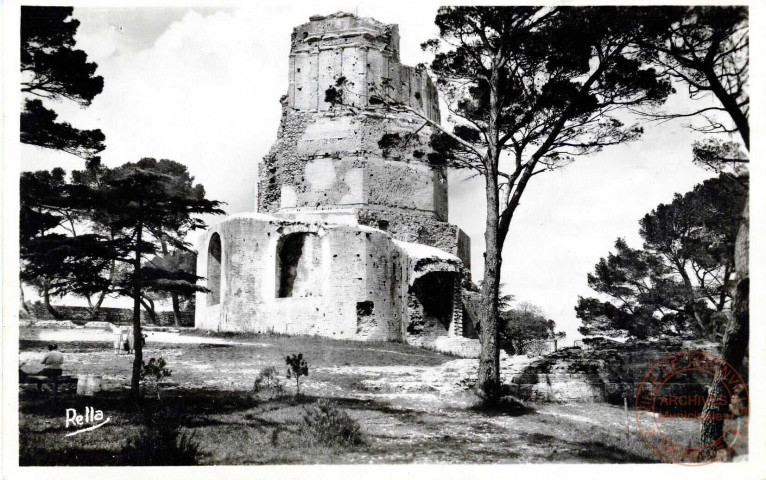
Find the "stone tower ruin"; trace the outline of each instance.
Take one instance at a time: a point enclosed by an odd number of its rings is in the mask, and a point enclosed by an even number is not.
[[[198,327],[219,330],[311,334],[360,339],[404,340],[416,344],[465,345],[461,339],[474,334],[471,322],[463,322],[462,287],[468,280],[470,264],[470,240],[459,228],[448,223],[448,195],[447,170],[429,146],[432,130],[423,117],[439,123],[438,93],[425,70],[400,64],[398,27],[344,13],[314,17],[292,31],[288,92],[281,100],[283,111],[275,143],[259,166],[255,213],[233,215],[211,228],[201,240],[197,274],[205,278],[211,293],[197,295],[196,319]],[[404,104],[418,113],[389,107]]]

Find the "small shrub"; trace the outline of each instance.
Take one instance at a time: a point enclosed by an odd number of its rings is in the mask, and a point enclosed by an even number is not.
[[[308,376],[309,370],[307,362],[303,358],[302,354],[286,356],[286,363],[288,367],[286,375],[288,379],[295,378],[296,384],[296,395],[300,395],[300,378],[304,376]]]
[[[259,376],[255,379],[253,387],[253,393],[257,395],[260,394],[264,394],[271,397],[277,397],[283,395],[284,391],[284,386],[279,379],[276,367],[270,366],[260,371]]]
[[[167,362],[161,357],[157,359],[151,357],[148,363],[143,362],[142,365],[140,376],[142,380],[146,384],[152,385],[156,393],[158,401],[161,401],[159,381],[160,382],[163,378],[171,376],[171,369],[166,368]]]
[[[182,431],[178,419],[170,420],[163,417],[158,412],[152,415],[148,415],[148,419],[141,433],[134,438],[128,440],[123,451],[126,461],[130,465],[164,466],[196,465],[200,450],[200,444],[194,438],[194,434]]]
[[[339,408],[333,403],[325,399],[321,399],[314,404],[307,408],[298,430],[299,438],[305,443],[311,445],[320,445],[335,448],[346,448],[364,444],[364,438],[359,423],[353,419],[343,410]]]

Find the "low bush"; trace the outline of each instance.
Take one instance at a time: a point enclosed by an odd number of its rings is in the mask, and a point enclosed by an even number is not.
[[[260,372],[254,382],[253,389],[253,393],[260,396],[262,395],[271,398],[282,396],[284,393],[284,386],[279,379],[276,367],[270,366],[260,371]]]
[[[167,363],[163,357],[159,357],[158,359],[150,358],[149,363],[143,362],[141,367],[140,376],[145,388],[149,385],[151,385],[156,394],[158,401],[161,401],[160,388],[160,382],[165,378],[171,376],[172,371],[166,367]]]
[[[181,430],[179,418],[165,418],[158,412],[149,416],[141,433],[134,438],[128,440],[123,451],[127,465],[137,466],[173,466],[196,465],[200,450],[200,444],[194,438],[194,434]]]
[[[321,399],[307,408],[298,430],[299,438],[308,445],[318,445],[335,448],[346,448],[364,444],[364,436],[358,422],[350,417],[347,413],[332,402],[325,399]]]

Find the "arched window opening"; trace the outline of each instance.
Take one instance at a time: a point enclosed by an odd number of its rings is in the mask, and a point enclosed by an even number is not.
[[[220,237],[218,233],[214,233],[211,237],[208,248],[207,269],[207,287],[209,291],[207,294],[207,305],[210,306],[220,304],[221,278],[221,267],[222,253]]]

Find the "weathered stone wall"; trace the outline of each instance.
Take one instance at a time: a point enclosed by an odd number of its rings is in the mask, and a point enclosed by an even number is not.
[[[124,308],[102,307],[96,319],[92,318],[90,310],[86,307],[70,306],[55,306],[56,310],[61,313],[63,319],[78,322],[103,321],[109,322],[113,324],[127,324],[132,323],[133,315],[133,310],[129,308]],[[174,325],[174,316],[172,311],[160,311],[156,312],[157,317],[156,323],[144,309],[141,310],[141,323],[163,325]],[[35,319],[53,319],[53,317],[41,303],[28,305],[30,312],[24,316]],[[181,312],[181,326],[194,326],[194,312]]]
[[[202,302],[197,305],[198,324],[202,328],[214,330],[312,334],[346,338],[360,337],[393,340],[401,338],[398,328],[399,300],[389,294],[396,281],[394,250],[388,234],[365,227],[303,223],[260,214],[243,214],[231,217],[210,229],[202,239],[199,248],[206,249],[212,235],[219,233],[222,240],[222,269],[221,304],[211,307]],[[281,239],[300,232],[308,232],[312,245],[303,251],[308,257],[302,277],[304,287],[293,291],[294,295],[280,297],[278,250]],[[358,319],[358,308],[367,314],[363,322]],[[205,272],[205,262],[198,262],[198,272]]]
[[[385,132],[400,130],[403,136],[414,127],[402,116],[387,118],[347,114],[339,116],[318,117],[298,112],[284,116],[277,141],[259,169],[258,205],[261,212],[297,213],[348,208],[357,209],[359,224],[386,229],[398,240],[427,244],[456,255],[470,268],[470,239],[455,226],[447,223],[448,194],[446,169],[429,165],[423,152],[430,151],[424,128],[403,147],[383,150],[377,143]]]
[[[289,81],[288,104],[291,109],[305,111],[319,111],[331,109],[331,104],[325,101],[325,90],[336,85],[337,79],[341,77],[347,79],[343,88],[344,102],[356,108],[366,108],[370,106],[370,97],[375,95],[420,109],[432,120],[439,121],[438,93],[425,70],[402,65],[399,60],[399,37],[397,25],[386,25],[371,19],[360,18],[350,14],[339,13],[334,15],[311,17],[310,22],[295,28],[293,32],[288,74]]]
[[[293,111],[283,117],[277,140],[259,168],[258,201],[259,211],[273,213],[294,208],[320,209],[369,204],[418,213],[427,213],[442,221],[447,221],[448,195],[446,168],[428,163],[430,128],[423,128],[416,134],[412,134],[420,125],[404,115],[381,116],[347,111],[342,113],[307,114]],[[378,145],[385,134],[399,135],[394,147]]]
[[[204,301],[205,294],[199,294],[197,305],[197,323],[200,328],[227,331],[274,332],[293,334],[313,334],[342,338],[404,340],[414,344],[431,345],[441,336],[462,336],[462,264],[457,257],[427,246],[393,242],[389,233],[364,226],[299,222],[285,217],[257,214],[241,214],[233,216],[214,226],[201,239],[198,248],[205,252],[216,235],[221,239],[221,267],[220,304],[211,305]],[[302,257],[286,259],[284,249],[290,240],[299,236],[304,238],[295,249]],[[199,255],[198,274],[207,271],[208,256]],[[284,278],[287,270],[293,282],[290,289],[285,289]],[[295,268],[285,270],[283,263],[289,259]]]

